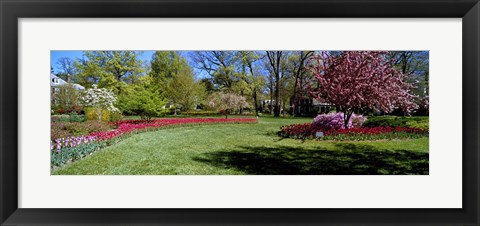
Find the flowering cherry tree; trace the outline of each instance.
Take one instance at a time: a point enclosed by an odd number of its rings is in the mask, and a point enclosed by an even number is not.
[[[104,88],[98,88],[96,84],[91,88],[87,89],[84,93],[81,99],[84,105],[84,106],[91,107],[95,108],[96,112],[97,112],[98,120],[101,121],[102,115],[102,110],[105,109],[111,112],[119,112],[119,111],[114,105],[117,99],[116,98],[112,91],[108,90]]]
[[[356,111],[360,111],[366,107],[371,109],[376,108],[380,109],[386,112],[390,112],[397,108],[401,108],[407,114],[418,107],[413,101],[415,96],[411,94],[412,85],[405,81],[405,75],[398,71],[392,66],[392,62],[386,59],[387,52],[373,51],[349,51],[341,52],[339,55],[324,51],[311,57],[314,61],[311,67],[317,87],[311,89],[310,93],[316,98],[322,98],[335,105],[338,111],[343,112],[344,127],[348,129],[348,123],[352,114]]]
[[[209,102],[209,106],[213,108],[219,107],[220,108],[224,110],[225,110],[225,118],[227,118],[228,113],[233,110],[238,109],[249,107],[249,105],[246,101],[245,97],[231,93],[221,93],[218,95],[213,95]]]

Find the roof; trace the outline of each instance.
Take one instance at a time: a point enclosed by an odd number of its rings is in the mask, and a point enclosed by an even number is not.
[[[68,84],[67,82],[57,76],[53,74],[50,74],[50,86],[54,87],[61,86]]]
[[[74,83],[72,83],[74,88],[74,89],[79,90],[84,90],[86,89],[82,86],[78,84]]]
[[[63,86],[69,84],[69,83],[64,80],[57,76],[51,73],[50,76],[50,86],[52,87],[56,87]],[[72,84],[73,88],[77,90],[85,90],[85,88],[84,87],[80,85],[75,83],[70,83],[71,84]]]

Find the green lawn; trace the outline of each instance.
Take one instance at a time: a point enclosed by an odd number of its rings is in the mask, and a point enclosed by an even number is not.
[[[428,138],[408,140],[350,142],[332,142],[308,140],[304,141],[289,139],[282,139],[276,134],[281,125],[297,123],[311,122],[312,118],[281,118],[261,117],[258,124],[241,124],[207,125],[167,129],[134,135],[116,144],[101,150],[84,159],[54,170],[51,174],[71,174],[88,175],[95,174],[118,175],[207,175],[218,174],[229,175],[244,174],[267,175],[306,174],[331,175],[374,174],[428,174],[429,165]]]

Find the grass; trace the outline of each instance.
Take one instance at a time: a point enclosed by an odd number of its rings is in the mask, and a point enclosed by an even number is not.
[[[304,141],[280,138],[277,134],[281,125],[310,122],[312,118],[283,118],[261,117],[258,124],[199,125],[191,127],[175,128],[133,135],[119,143],[103,149],[84,159],[54,170],[51,174],[78,175],[93,175],[97,174],[114,175],[236,175],[240,174],[259,175],[298,175],[311,174],[320,175],[324,174],[331,175],[400,174],[428,174],[429,165],[428,138],[405,140],[350,142],[332,142],[308,140]]]

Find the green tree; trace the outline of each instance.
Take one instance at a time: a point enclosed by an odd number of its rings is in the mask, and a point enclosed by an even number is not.
[[[98,83],[99,82],[101,77],[107,73],[99,66],[92,61],[89,61],[85,59],[79,59],[74,62],[75,67],[77,72],[75,76],[75,81],[79,84],[85,87],[90,87],[94,84]]]
[[[174,77],[170,83],[169,83],[167,95],[173,102],[176,108],[178,108],[182,111],[187,111],[193,109],[194,106],[202,101],[206,95],[205,86],[200,82],[196,82],[193,75],[192,70],[188,67],[183,67]]]
[[[200,81],[204,86],[207,93],[210,94],[216,91],[216,90],[213,83],[210,78],[202,78]]]
[[[253,51],[239,51],[238,55],[242,73],[241,74],[240,88],[242,88],[241,95],[245,94],[250,95],[254,104],[255,110],[256,115],[258,116],[259,105],[258,100],[259,93],[261,93],[266,83],[264,77],[261,72],[259,65],[255,66],[255,63],[262,58],[257,52]]]
[[[155,82],[164,82],[168,80],[173,78],[182,68],[188,65],[184,58],[181,57],[177,52],[173,51],[156,51],[153,55],[150,64],[150,71],[148,75],[153,78]]]
[[[166,112],[165,107],[167,99],[161,97],[157,90],[153,84],[153,79],[147,77],[142,79],[139,84],[130,85],[126,88],[124,93],[119,96],[118,107],[125,113],[131,115],[137,115],[146,120],[151,120],[152,117],[159,116]]]
[[[190,56],[194,64],[194,67],[209,74],[212,78],[213,82],[217,87],[216,88],[220,90],[227,90],[231,91],[233,86],[236,81],[235,76],[236,70],[235,65],[238,59],[236,51],[196,51]]]
[[[146,74],[152,79],[151,84],[152,88],[156,89],[156,91],[159,95],[163,97],[167,97],[168,95],[169,85],[176,76],[181,71],[185,68],[189,68],[188,62],[175,51],[156,51],[153,55],[150,64],[150,71]]]
[[[114,90],[115,93],[119,93],[120,82],[130,82],[138,80],[137,78],[145,72],[142,61],[138,59],[140,53],[135,51],[84,51],[84,58],[74,62],[76,73],[76,81],[83,86],[90,87],[94,84],[98,84],[99,87],[108,88]]]

